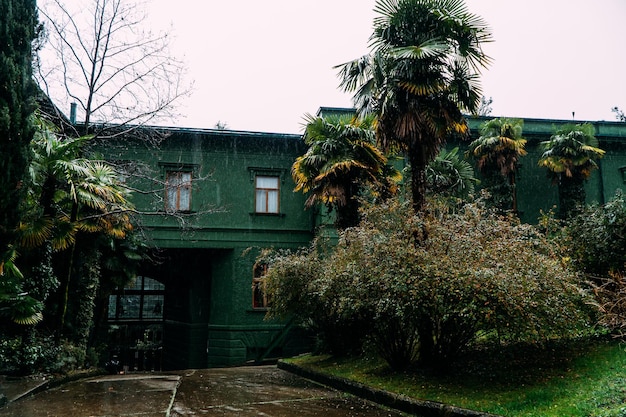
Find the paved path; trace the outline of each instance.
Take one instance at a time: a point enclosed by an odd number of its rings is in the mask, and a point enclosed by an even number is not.
[[[138,416],[142,417],[223,416],[269,416],[273,417],[310,416],[337,417],[341,416],[360,417],[398,417],[402,414],[321,386],[271,366],[264,366],[186,371],[162,374],[139,374],[117,375],[93,378],[72,382],[11,403],[0,410],[0,417],[10,416],[23,417],[59,417],[63,416],[86,417]]]

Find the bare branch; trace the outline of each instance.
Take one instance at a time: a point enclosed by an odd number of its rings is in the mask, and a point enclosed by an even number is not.
[[[37,73],[39,83],[56,103],[63,103],[70,99],[78,103],[84,116],[86,132],[95,125],[101,126],[114,124],[126,126],[143,125],[150,121],[172,117],[177,103],[191,91],[191,83],[185,80],[186,71],[183,62],[173,57],[170,51],[170,34],[166,32],[154,33],[147,29],[147,13],[132,0],[88,0],[72,7],[61,0],[45,0],[40,3],[40,13],[49,32],[50,40],[41,57],[41,67]]]

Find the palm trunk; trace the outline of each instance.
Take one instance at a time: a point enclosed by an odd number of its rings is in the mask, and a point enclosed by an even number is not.
[[[61,301],[58,312],[59,316],[59,331],[62,332],[65,324],[65,318],[67,311],[68,302],[69,298],[69,292],[71,277],[73,271],[74,265],[74,258],[76,246],[76,240],[71,246],[69,262],[67,269],[67,275],[62,283],[63,287],[63,292]],[[73,223],[77,220],[78,214],[78,203],[74,202],[72,205],[72,208],[70,218],[70,222]]]
[[[95,302],[100,282],[101,273],[100,266],[101,253],[97,248],[95,244],[90,244],[86,250],[81,251],[81,255],[80,265],[76,268],[79,272],[75,281],[75,291],[71,292],[76,295],[76,300],[72,303],[76,313],[72,315],[72,327],[74,330],[74,339],[77,345],[87,349],[90,334],[94,326],[94,318]]]
[[[74,256],[76,247],[76,243],[73,243],[70,250],[70,255],[67,269],[67,273],[62,283],[63,290],[62,288],[61,302],[59,303],[58,310],[59,326],[58,330],[57,337],[60,337],[64,327],[65,323],[65,317],[67,313],[67,309],[69,297],[69,291],[72,272],[74,261]]]
[[[409,158],[411,166],[411,179],[412,201],[413,208],[416,213],[422,211],[425,205],[426,183],[426,173],[427,163],[424,150],[422,146],[412,146],[409,150]]]
[[[511,191],[512,206],[512,210],[515,215],[519,214],[518,213],[517,199],[516,192],[516,176],[515,171],[513,171],[509,173],[509,183]]]
[[[341,230],[358,225],[360,220],[358,194],[359,186],[354,182],[350,180],[350,185],[346,186],[346,204],[338,205],[336,209],[337,218],[336,219],[336,227]]]
[[[558,186],[559,200],[559,214],[560,218],[565,220],[571,217],[575,212],[578,207],[584,205],[586,200],[586,193],[584,187],[584,180],[574,177],[573,178],[562,176]]]

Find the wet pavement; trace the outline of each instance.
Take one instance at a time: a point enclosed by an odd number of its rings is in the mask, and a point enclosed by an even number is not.
[[[399,417],[403,414],[322,386],[272,366],[262,366],[185,371],[160,374],[137,374],[102,376],[72,382],[31,395],[0,408],[0,417],[10,416],[29,417],[58,416],[87,417],[136,416],[146,417],[219,416],[260,416],[283,417],[291,416],[358,417]]]

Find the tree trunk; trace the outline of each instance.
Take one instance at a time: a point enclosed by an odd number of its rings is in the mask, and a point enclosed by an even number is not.
[[[69,264],[67,268],[67,274],[61,284],[63,291],[61,295],[61,301],[58,308],[59,326],[57,337],[59,337],[59,333],[62,332],[65,324],[65,319],[67,311],[69,296],[70,284],[74,266],[74,260],[76,248],[76,242],[75,240],[71,247],[70,251]],[[78,215],[78,205],[75,201],[72,206],[70,217],[70,222],[72,223],[76,222]]]
[[[430,318],[424,317],[419,324],[418,330],[420,347],[419,352],[419,363],[421,367],[428,369],[433,369],[438,367],[437,363],[436,346],[434,336],[434,328]]]
[[[558,188],[559,196],[559,217],[565,220],[571,217],[579,207],[584,205],[586,200],[586,194],[584,186],[584,180],[576,177],[568,177],[562,176],[560,180]]]
[[[422,211],[425,205],[426,183],[426,170],[428,162],[426,159],[426,154],[424,151],[423,146],[414,145],[409,148],[409,159],[411,166],[411,180],[412,202],[413,209],[416,213]]]
[[[77,265],[78,273],[73,285],[75,289],[71,292],[76,297],[72,297],[74,313],[71,318],[72,324],[72,328],[74,333],[73,338],[77,345],[86,348],[88,344],[90,334],[93,327],[93,323],[95,308],[95,302],[100,282],[101,272],[100,265],[101,253],[94,244],[88,244],[86,250],[81,251],[81,258],[80,265]]]
[[[336,206],[336,216],[337,214],[335,225],[338,229],[342,230],[351,227],[357,226],[360,220],[359,209],[360,205],[358,199],[358,195],[359,185],[353,182],[346,189],[346,200],[345,204]]]
[[[517,197],[516,192],[516,172],[512,170],[509,174],[509,182],[511,194],[512,208],[513,214],[518,215]]]

